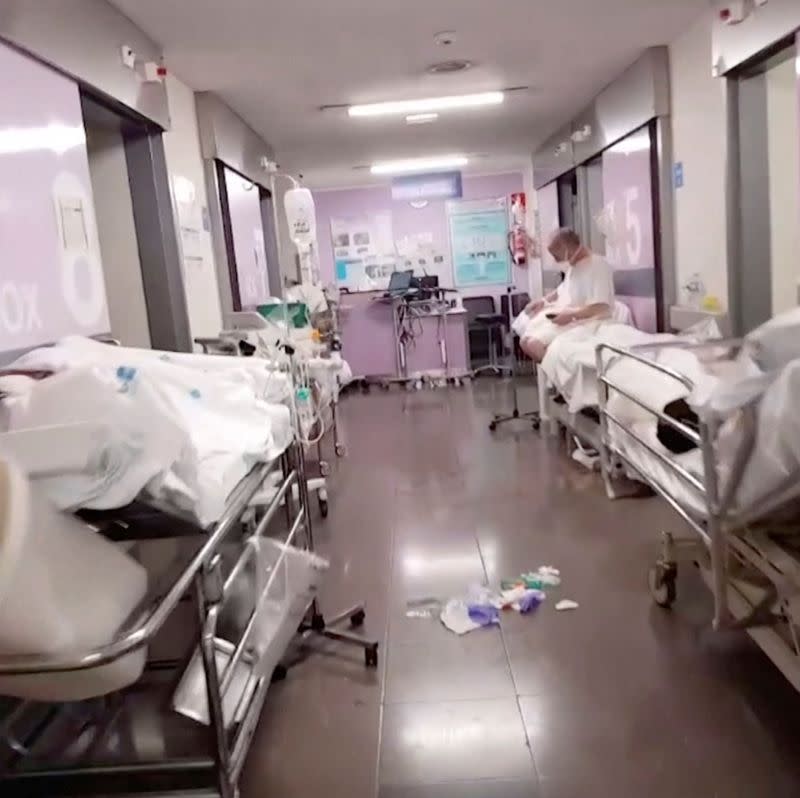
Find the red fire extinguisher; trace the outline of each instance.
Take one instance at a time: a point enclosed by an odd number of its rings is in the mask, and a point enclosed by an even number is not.
[[[528,238],[525,227],[526,211],[526,193],[513,193],[511,197],[510,211],[511,215],[511,225],[509,246],[513,261],[518,266],[526,266],[528,257]]]

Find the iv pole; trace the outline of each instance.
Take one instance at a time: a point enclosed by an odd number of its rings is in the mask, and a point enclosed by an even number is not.
[[[493,433],[500,425],[517,420],[531,420],[534,431],[540,428],[540,411],[521,412],[519,408],[517,361],[515,347],[514,334],[512,326],[514,321],[513,294],[515,288],[514,284],[509,284],[506,290],[507,299],[506,316],[506,328],[504,336],[504,347],[507,353],[507,363],[506,367],[510,373],[513,402],[513,408],[511,414],[495,414],[489,425],[489,430]],[[508,246],[514,263],[514,254],[511,242],[511,235],[509,234]]]

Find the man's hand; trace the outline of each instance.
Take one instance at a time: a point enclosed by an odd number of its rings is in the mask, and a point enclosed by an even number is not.
[[[571,310],[567,310],[561,312],[552,320],[555,325],[560,326],[565,326],[570,324],[575,321],[575,312]]]
[[[543,309],[545,305],[545,301],[542,299],[532,301],[525,307],[525,311],[530,317],[534,317]]]

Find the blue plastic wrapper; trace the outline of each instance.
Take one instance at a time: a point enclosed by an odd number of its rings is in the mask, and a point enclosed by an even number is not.
[[[544,600],[546,596],[543,592],[536,590],[528,590],[525,594],[519,601],[519,610],[521,614],[526,614],[531,612],[537,608]]]
[[[482,626],[488,626],[494,624],[500,624],[499,611],[496,607],[489,605],[468,605],[468,614],[471,621]]]

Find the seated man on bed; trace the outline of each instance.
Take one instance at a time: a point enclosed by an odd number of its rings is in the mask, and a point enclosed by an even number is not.
[[[563,228],[555,232],[547,248],[555,260],[566,273],[563,281],[556,290],[547,295],[542,299],[531,302],[524,311],[531,319],[521,336],[521,348],[534,362],[541,363],[549,345],[563,332],[581,322],[610,317],[614,304],[613,268],[606,260],[583,245],[578,235],[571,229]]]

